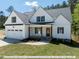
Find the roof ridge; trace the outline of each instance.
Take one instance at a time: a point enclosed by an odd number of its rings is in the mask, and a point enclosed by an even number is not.
[[[54,8],[48,9],[43,9],[46,10],[52,10],[63,9],[70,8],[70,6],[61,8],[56,8],[52,9]]]
[[[54,19],[55,19],[60,15],[65,15],[63,16],[71,22],[71,18],[70,7],[64,7],[66,8],[62,8],[52,9],[46,10],[43,8],[44,11],[50,16]],[[26,21],[26,24],[29,20],[30,18],[31,20],[32,16],[36,13],[34,12],[30,12],[22,13],[15,10],[14,11],[21,20],[25,23]],[[37,10],[38,10],[38,9],[37,8]]]

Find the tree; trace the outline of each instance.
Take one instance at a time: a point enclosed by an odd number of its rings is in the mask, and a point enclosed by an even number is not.
[[[14,10],[14,7],[13,6],[9,6],[7,10],[6,11],[10,13]]]
[[[63,0],[62,5],[60,4],[55,4],[57,5],[52,4],[50,7],[49,5],[43,9],[51,9],[62,8],[69,6],[68,5],[66,1],[64,1]]]
[[[7,18],[4,14],[4,12],[2,11],[0,11],[0,28],[4,28],[3,24],[4,24]]]
[[[54,9],[55,7],[53,3],[50,8]]]
[[[56,8],[60,8],[62,6],[60,4],[56,4],[55,7]]]
[[[2,11],[0,11],[0,16],[3,16],[4,14],[4,12]]]
[[[50,9],[50,6],[48,4],[47,9]]]
[[[71,11],[73,14],[74,10],[74,9],[79,0],[68,0],[69,4],[69,6],[71,7]]]
[[[76,4],[75,8],[73,12],[74,12],[73,15],[73,25],[72,23],[73,28],[72,26],[75,36],[77,34],[79,34],[78,31],[79,33],[79,4]]]
[[[78,3],[75,7],[73,17],[74,21],[77,22],[79,21],[79,5]]]
[[[63,1],[62,6],[63,7],[67,7],[68,5],[66,1]]]

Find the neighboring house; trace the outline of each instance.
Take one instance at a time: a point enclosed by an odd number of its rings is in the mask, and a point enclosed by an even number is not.
[[[42,7],[39,7],[36,12],[31,12],[21,13],[14,10],[8,18],[4,25],[5,27],[5,34],[7,38],[13,38],[23,40],[21,39],[27,38],[33,36],[39,36],[42,37],[40,36],[44,37],[42,36],[47,37],[57,38],[64,39],[71,39],[71,27],[72,21],[70,7],[55,9],[44,10]]]

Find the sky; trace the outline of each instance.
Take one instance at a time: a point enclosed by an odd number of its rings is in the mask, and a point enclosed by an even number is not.
[[[15,10],[19,11],[20,12],[27,12],[31,11],[33,6],[37,6],[36,7],[40,5],[40,6],[45,7],[48,5],[54,4],[54,5],[59,3],[60,4],[64,1],[68,1],[66,0],[0,0],[0,11],[4,11],[6,16],[7,14],[8,16],[8,12],[6,12],[6,10],[9,6],[13,6]]]

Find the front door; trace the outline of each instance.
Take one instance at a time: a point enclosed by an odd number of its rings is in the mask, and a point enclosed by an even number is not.
[[[47,37],[51,37],[51,28],[46,28],[46,35]]]

